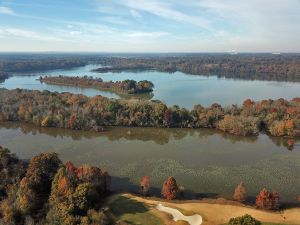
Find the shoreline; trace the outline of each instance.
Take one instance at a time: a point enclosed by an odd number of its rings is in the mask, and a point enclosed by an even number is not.
[[[183,200],[179,200],[167,201],[163,199],[150,197],[143,197],[129,193],[113,193],[106,201],[108,202],[120,196],[135,201],[145,204],[149,209],[149,211],[153,211],[153,213],[162,219],[166,224],[170,224],[172,218],[167,213],[157,212],[156,206],[159,204],[163,204],[164,206],[173,208],[178,210],[185,215],[188,216],[195,214],[201,215],[203,219],[203,225],[220,224],[227,224],[230,218],[241,216],[245,214],[249,214],[262,222],[286,224],[300,224],[300,217],[298,216],[300,212],[300,206],[296,207],[285,209],[279,211],[275,211],[261,210],[251,206],[236,202],[224,199],[217,199],[195,200],[189,201]]]

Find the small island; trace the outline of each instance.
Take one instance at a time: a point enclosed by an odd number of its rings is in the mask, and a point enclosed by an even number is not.
[[[77,76],[47,76],[43,77],[40,77],[40,81],[49,84],[69,86],[74,86],[88,88],[93,88],[101,90],[114,92],[118,94],[135,94],[148,93],[153,91],[154,84],[152,82],[145,80],[137,82],[133,80],[118,81],[114,82],[110,81],[106,82],[99,78],[94,78],[90,76],[79,77]]]

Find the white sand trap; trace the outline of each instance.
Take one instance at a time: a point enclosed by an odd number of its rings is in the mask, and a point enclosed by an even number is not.
[[[163,206],[162,204],[159,204],[155,207],[160,211],[162,211],[171,214],[173,217],[173,219],[175,222],[179,220],[187,221],[190,225],[198,225],[202,224],[202,217],[198,214],[196,214],[192,216],[186,216],[182,214],[179,210],[168,207]]]

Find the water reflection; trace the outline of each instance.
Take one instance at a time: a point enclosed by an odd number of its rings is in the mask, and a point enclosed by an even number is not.
[[[73,140],[92,139],[98,137],[107,137],[111,141],[117,141],[122,139],[131,140],[137,140],[145,142],[152,141],[157,144],[162,145],[168,144],[172,140],[180,140],[190,136],[197,137],[202,141],[207,141],[208,137],[215,136],[229,141],[233,144],[240,142],[251,143],[255,142],[259,138],[256,136],[252,136],[246,137],[240,136],[236,136],[217,131],[213,129],[196,129],[174,128],[150,128],[122,127],[107,127],[104,132],[82,131],[69,130],[69,129],[54,128],[38,127],[30,124],[24,123],[9,122],[5,122],[0,124],[0,128],[13,129],[19,129],[22,133],[35,135],[44,134],[51,136],[55,138],[64,138],[69,137]],[[274,143],[279,146],[283,146],[284,138],[279,138],[273,137],[272,140],[274,139]]]
[[[137,140],[145,142],[150,141],[160,145],[168,144],[172,140],[180,140],[189,137],[196,137],[205,142],[210,137],[214,136],[228,141],[232,144],[235,144],[240,142],[245,143],[254,143],[258,140],[258,136],[247,136],[247,137],[231,135],[214,129],[196,129],[174,128],[147,128],[139,127],[141,128],[131,127],[107,127],[104,132],[82,131],[76,131],[67,129],[39,127],[25,123],[5,122],[0,124],[0,128],[13,129],[20,129],[21,133],[34,135],[45,134],[57,138],[64,138],[69,137],[73,140],[92,139],[98,137],[105,137],[112,141],[117,141],[122,139],[131,140]],[[290,151],[294,150],[287,145],[288,137],[277,137],[261,134],[260,137],[269,138],[275,146],[283,147]],[[296,137],[296,141],[300,139]]]
[[[300,168],[300,146],[296,144],[293,152],[287,151],[282,138],[275,138],[262,134],[257,137],[238,137],[224,134],[208,129],[191,130],[187,129],[124,128],[112,128],[105,132],[101,133],[50,128],[33,127],[27,124],[5,123],[0,125],[0,145],[7,147],[23,159],[28,159],[42,152],[56,151],[63,161],[71,160],[77,165],[86,163],[99,166],[104,169],[108,170],[113,177],[113,188],[117,190],[136,190],[140,178],[145,175],[150,175],[152,186],[155,190],[159,190],[163,181],[169,176],[175,176],[179,184],[184,186],[190,195],[201,196],[207,193],[217,193],[222,196],[230,198],[236,185],[243,180],[247,188],[247,193],[254,197],[263,186],[280,192],[283,200],[288,201],[295,201],[299,193],[300,182],[299,178]]]

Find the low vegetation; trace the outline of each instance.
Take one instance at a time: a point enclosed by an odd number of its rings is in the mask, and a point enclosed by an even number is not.
[[[122,94],[136,94],[152,92],[154,86],[152,82],[145,80],[137,82],[133,80],[129,80],[113,82],[111,81],[105,82],[100,78],[95,78],[86,76],[82,77],[58,76],[46,76],[44,77],[40,77],[40,81],[49,84],[59,85],[72,86],[83,87],[88,88],[92,88],[109,91]]]
[[[63,93],[17,89],[13,90],[0,89],[0,121],[18,121],[30,123],[44,127],[56,127],[80,130],[103,130],[98,127],[108,126],[159,127],[200,128],[215,128],[236,135],[258,135],[259,131],[265,130],[270,134],[274,136],[284,136],[295,137],[300,136],[300,99],[296,98],[290,101],[282,99],[274,100],[264,100],[259,102],[255,102],[250,100],[245,100],[242,107],[234,105],[227,107],[222,107],[218,104],[214,104],[209,107],[204,107],[200,105],[196,105],[192,111],[177,106],[169,107],[158,101],[128,100],[119,100],[98,96],[90,98],[79,94]]]
[[[228,224],[229,225],[261,225],[261,222],[257,220],[250,215],[246,214],[246,215],[240,217],[232,218],[230,220]]]

